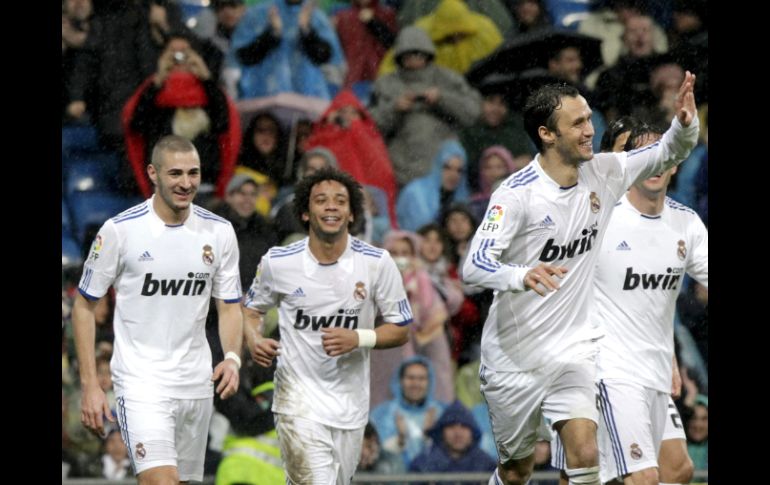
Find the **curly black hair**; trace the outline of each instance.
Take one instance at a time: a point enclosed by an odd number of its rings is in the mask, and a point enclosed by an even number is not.
[[[543,150],[543,143],[539,133],[539,127],[544,126],[551,131],[556,131],[556,119],[554,115],[555,111],[561,107],[563,97],[570,97],[574,98],[579,96],[579,91],[574,87],[565,83],[558,84],[549,84],[541,87],[531,94],[527,99],[522,112],[524,120],[525,130],[541,153]]]
[[[300,222],[306,230],[309,230],[309,222],[302,219],[302,214],[309,212],[310,195],[313,187],[319,183],[326,181],[335,181],[345,186],[349,195],[349,202],[350,208],[354,221],[349,223],[348,227],[350,232],[355,232],[356,227],[364,222],[364,198],[362,185],[349,174],[332,167],[326,167],[308,176],[302,178],[295,186],[293,210],[295,216]]]

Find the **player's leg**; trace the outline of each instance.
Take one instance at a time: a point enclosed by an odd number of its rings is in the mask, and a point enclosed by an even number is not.
[[[482,365],[480,372],[482,394],[488,405],[492,429],[498,451],[499,459],[498,467],[489,479],[489,485],[523,485],[527,483],[534,468],[534,453],[538,427],[543,417],[540,409],[545,387],[540,381],[539,372],[493,372]]]
[[[191,480],[202,481],[203,477],[205,456],[207,441],[213,410],[213,401],[210,397],[205,399],[198,399],[178,400],[178,413],[176,419],[176,446],[178,455],[177,465],[180,483],[186,483]]]
[[[334,460],[338,465],[338,473],[336,479],[336,485],[349,485],[352,481],[353,476],[356,470],[360,458],[364,432],[364,427],[352,430],[333,429],[332,434],[334,442]]]
[[[663,439],[658,457],[659,466],[660,484],[665,485],[686,484],[692,480],[694,469],[693,463],[687,451],[686,439],[681,418],[673,401],[669,396],[667,409],[668,413],[664,428]]]
[[[569,484],[592,485],[599,485],[599,457],[596,434],[598,416],[595,394],[596,353],[595,348],[588,348],[584,353],[577,354],[568,361],[561,363],[551,376],[551,381],[548,385],[543,403],[543,411],[547,423],[553,423],[553,428],[561,438],[562,449],[555,452],[563,456],[563,461],[566,466],[563,470],[567,477]]]
[[[279,440],[279,444],[286,474],[287,485],[335,485],[340,470],[340,463],[334,459],[334,449],[335,445],[332,435],[332,428],[310,420],[295,416],[274,413],[274,417]]]
[[[175,412],[173,399],[158,398],[151,401],[146,399],[137,399],[132,396],[121,395],[116,397],[118,420],[121,431],[121,436],[127,448],[139,485],[176,485],[180,482],[177,467],[177,451],[175,445]]]
[[[604,379],[597,384],[598,398],[601,414],[600,430],[598,434],[602,468],[601,475],[602,481],[621,480],[628,485],[658,485],[659,479],[657,457],[667,414],[667,395],[635,383],[614,379]]]

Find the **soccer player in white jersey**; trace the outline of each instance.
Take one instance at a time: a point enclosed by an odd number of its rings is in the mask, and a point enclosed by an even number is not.
[[[606,332],[600,343],[598,366],[598,400],[602,417],[598,433],[602,482],[618,479],[630,484],[647,485],[689,483],[693,470],[680,417],[671,397],[677,397],[681,390],[681,381],[674,353],[673,323],[676,303],[686,273],[708,287],[708,231],[694,211],[666,197],[666,189],[676,167],[633,185],[617,206],[611,218],[597,264],[594,294],[596,299],[589,318],[600,323]],[[662,133],[639,122],[628,133],[625,149],[639,148],[657,141]],[[563,456],[560,452],[560,443],[557,438],[552,464],[563,469]]]
[[[349,225],[363,217],[363,196],[360,185],[348,174],[327,167],[303,179],[295,187],[295,214],[309,230],[308,237],[289,246],[272,248],[263,258],[244,303],[246,341],[256,363],[268,367],[277,355],[273,411],[288,482],[292,484],[349,485],[359,460],[369,406],[369,349],[397,347],[406,343],[412,315],[400,274],[388,251],[368,245],[348,234]],[[278,305],[281,342],[261,336],[262,319],[265,311]],[[375,318],[379,310],[383,323],[375,328]]]
[[[576,89],[565,85],[543,86],[529,97],[524,110],[525,128],[540,152],[528,166],[507,178],[492,195],[487,213],[475,234],[463,270],[464,282],[497,290],[483,330],[480,376],[499,455],[499,464],[489,484],[525,484],[532,472],[537,429],[542,419],[559,434],[565,446],[567,468],[570,484],[599,484],[598,450],[596,440],[597,412],[595,398],[596,352],[601,329],[587,319],[596,258],[612,209],[630,185],[682,162],[697,141],[698,123],[693,91],[694,75],[687,73],[678,93],[677,114],[661,142],[633,152],[595,154],[592,149],[591,109]]]
[[[128,449],[139,484],[173,484],[202,480],[205,449],[212,410],[214,382],[219,381],[216,390],[224,400],[235,393],[238,387],[243,328],[237,242],[231,223],[191,203],[200,183],[200,159],[194,146],[184,138],[168,135],[155,144],[147,171],[156,189],[151,198],[105,222],[94,241],[81,278],[72,314],[82,390],[82,422],[89,429],[100,434],[104,432],[104,416],[114,422],[104,393],[97,383],[94,352],[95,327],[94,308],[112,285],[115,289],[116,303],[114,320],[115,340],[111,367],[122,437]],[[220,335],[226,358],[212,370],[212,358],[205,335],[205,321],[212,295],[216,299]]]

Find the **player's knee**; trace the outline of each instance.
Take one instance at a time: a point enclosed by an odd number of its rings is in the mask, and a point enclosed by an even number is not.
[[[572,466],[572,468],[585,468],[598,466],[599,461],[598,448],[595,442],[588,442],[580,445],[575,451],[573,455],[575,462]]]
[[[565,470],[566,475],[568,476],[570,485],[601,485],[599,474],[599,465],[595,466],[574,468],[569,468]]]
[[[499,470],[499,476],[504,485],[526,485],[532,473],[532,472],[528,470],[514,469],[510,469],[506,470]]]
[[[648,468],[632,473],[632,483],[635,485],[659,485],[659,476],[657,468]]]
[[[677,464],[673,471],[673,477],[669,481],[673,483],[689,483],[693,479],[694,473],[694,466],[692,461],[689,456],[685,456],[685,457],[681,462]]]

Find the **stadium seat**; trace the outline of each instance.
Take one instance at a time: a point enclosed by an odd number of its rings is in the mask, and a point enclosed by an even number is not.
[[[62,235],[62,268],[67,269],[79,267],[83,262],[81,254],[81,246],[71,237],[67,235]]]
[[[142,199],[121,197],[108,192],[93,190],[95,191],[76,191],[67,196],[74,224],[74,233],[77,240],[83,243],[87,230],[100,227],[106,220],[140,202]]]
[[[69,156],[80,153],[88,153],[95,152],[100,150],[96,128],[89,124],[71,124],[62,127],[62,152],[63,156]]]

